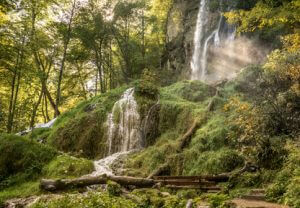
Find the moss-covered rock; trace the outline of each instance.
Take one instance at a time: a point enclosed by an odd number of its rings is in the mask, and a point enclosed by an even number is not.
[[[78,177],[91,173],[94,169],[94,167],[93,162],[84,158],[78,158],[64,154],[60,155],[55,158],[48,164],[44,167],[42,173],[44,177],[49,178],[67,178]]]
[[[48,138],[49,143],[61,151],[68,152],[88,158],[103,157],[106,155],[107,151],[106,124],[107,116],[111,111],[115,102],[120,99],[121,95],[125,91],[127,87],[122,87],[117,89],[96,97],[88,101],[84,101],[75,108],[65,113],[58,118]]]

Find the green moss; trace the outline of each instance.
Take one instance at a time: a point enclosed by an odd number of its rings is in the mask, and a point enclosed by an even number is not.
[[[92,161],[82,158],[78,158],[64,154],[65,155],[60,155],[58,156],[47,165],[43,168],[43,175],[47,178],[66,178],[79,177],[90,173],[94,170],[94,166]]]
[[[75,108],[65,113],[58,118],[49,137],[49,143],[64,152],[70,152],[88,158],[103,157],[106,153],[107,144],[105,136],[106,135],[105,124],[108,114],[112,109],[115,102],[120,99],[121,95],[127,88],[126,86],[111,91],[95,97],[88,101],[84,101]]]

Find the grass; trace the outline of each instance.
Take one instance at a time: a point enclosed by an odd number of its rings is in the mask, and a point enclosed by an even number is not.
[[[32,182],[23,182],[25,183],[15,185],[8,188],[6,188],[0,191],[0,207],[4,207],[3,202],[9,199],[15,198],[26,197],[34,195],[38,195],[42,193],[40,192],[39,187],[39,182],[35,181],[30,181]]]

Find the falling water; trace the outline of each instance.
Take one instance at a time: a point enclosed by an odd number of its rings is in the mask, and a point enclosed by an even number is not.
[[[113,171],[110,166],[117,160],[118,160],[120,157],[125,156],[131,152],[131,151],[127,152],[121,152],[115,153],[109,156],[94,162],[95,171],[89,175],[92,176],[99,176],[104,174],[109,175],[114,175],[113,172]]]
[[[194,51],[191,63],[192,73],[192,79],[195,80],[200,79],[200,73],[199,73],[201,69],[200,67],[201,61],[201,42],[203,38],[203,32],[206,15],[206,0],[200,0],[200,8],[198,13],[197,20],[196,28],[194,36]]]
[[[91,175],[95,176],[103,174],[112,175],[113,173],[110,167],[115,161],[121,157],[126,155],[134,150],[142,148],[142,135],[140,129],[141,121],[140,116],[138,112],[138,106],[135,100],[134,95],[134,88],[129,88],[131,89],[126,90],[119,101],[114,104],[112,111],[108,116],[107,121],[108,149],[107,157],[100,160],[94,162],[95,170]]]
[[[200,0],[200,8],[198,14],[196,28],[194,36],[194,51],[191,62],[191,67],[192,71],[191,78],[193,80],[199,80],[206,81],[207,77],[207,72],[208,74],[207,68],[208,52],[211,45],[213,44],[214,47],[220,47],[221,43],[230,44],[235,38],[235,30],[232,26],[228,26],[224,20],[223,16],[220,16],[216,29],[209,34],[207,36],[204,33],[206,28],[206,24],[205,20],[209,18],[209,13],[207,10],[207,6],[206,0]],[[222,26],[223,24],[227,30],[227,34],[222,34],[221,38]],[[207,37],[204,39],[205,36]]]
[[[201,75],[200,80],[205,80],[205,77],[207,73],[207,54],[209,41],[214,37],[216,37],[216,35],[218,31],[219,30],[216,30],[212,32],[210,36],[208,36],[208,37],[205,41],[205,42],[202,53],[201,62]]]
[[[135,149],[141,148],[142,141],[141,143],[142,138],[140,130],[140,116],[138,112],[138,106],[135,100],[134,95],[134,88],[129,88],[131,89],[126,90],[121,99],[114,104],[112,111],[112,113],[108,115],[108,142],[109,148],[108,155],[118,152],[124,152],[129,151]]]

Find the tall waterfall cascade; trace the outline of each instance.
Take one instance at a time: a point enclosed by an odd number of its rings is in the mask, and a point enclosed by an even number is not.
[[[103,174],[112,175],[113,173],[110,167],[115,161],[133,151],[142,148],[141,120],[140,116],[138,112],[138,106],[136,101],[134,97],[134,88],[130,88],[124,92],[120,100],[117,101],[114,105],[112,111],[107,118],[107,128],[108,148],[107,157],[94,162],[95,170],[91,175],[95,176]]]
[[[225,63],[216,63],[221,61],[217,60],[213,66],[208,66],[208,59],[212,59],[209,56],[209,52],[216,52],[215,56],[221,59],[219,60],[231,58],[229,57],[234,53],[232,50],[236,49],[232,45],[235,40],[235,27],[231,25],[227,24],[225,19],[220,13],[218,22],[213,30],[210,33],[211,27],[210,23],[208,21],[210,13],[208,7],[209,0],[200,0],[200,4],[194,36],[194,48],[192,58],[190,63],[191,69],[191,79],[204,81],[217,80],[222,77],[222,72],[219,70],[225,67],[221,65]],[[215,68],[219,72],[215,74],[210,73],[210,68]],[[220,52],[224,52],[222,49],[226,48],[226,54],[222,54],[223,57],[220,57]],[[219,3],[222,4],[222,1]],[[227,9],[230,11],[230,8]]]

